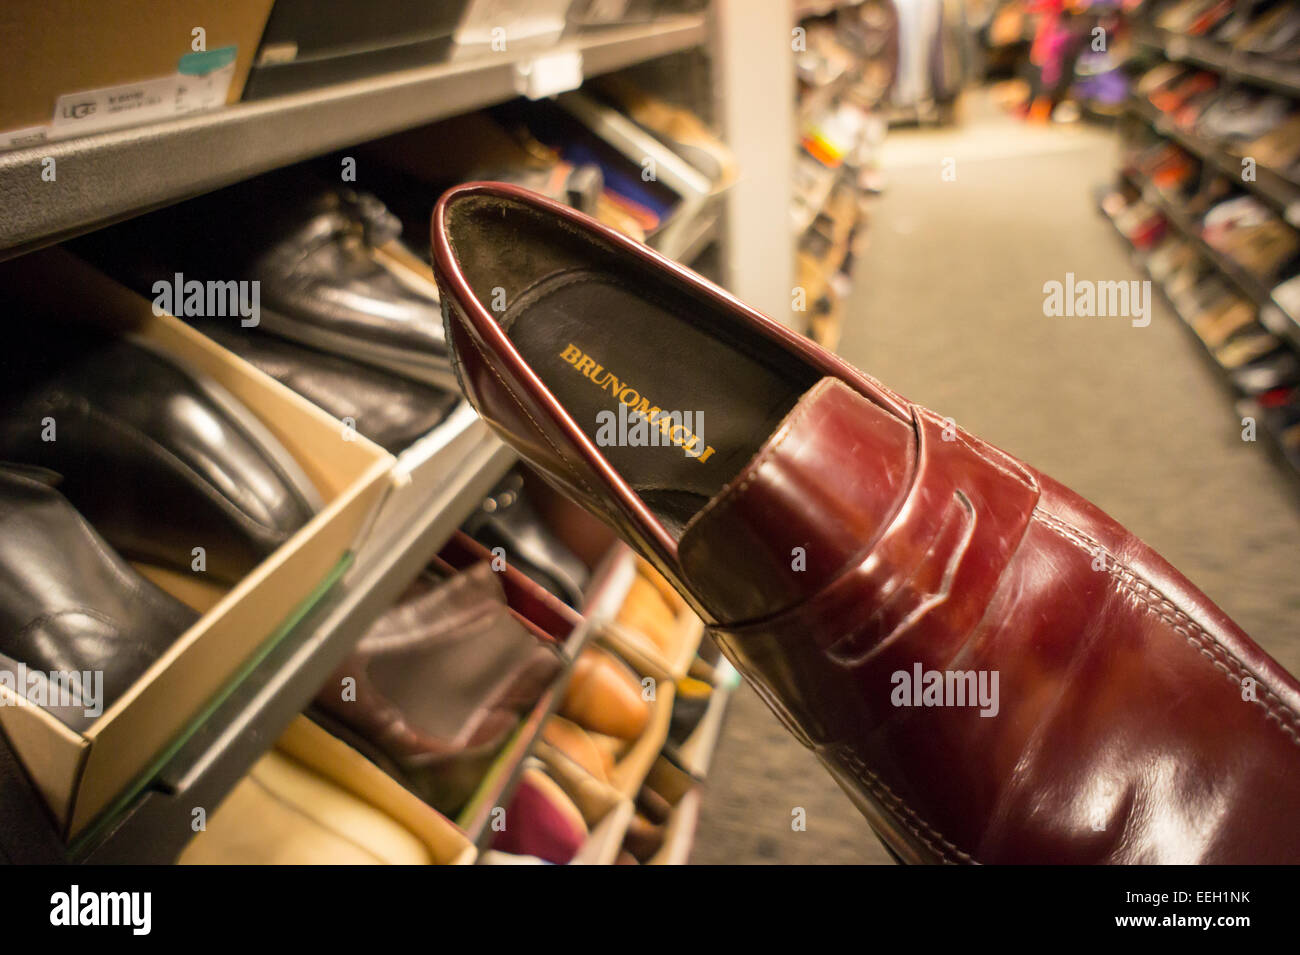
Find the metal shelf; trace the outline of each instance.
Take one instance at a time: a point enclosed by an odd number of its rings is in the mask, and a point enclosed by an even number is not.
[[[1175,62],[1185,62],[1204,67],[1219,73],[1227,79],[1271,88],[1293,96],[1300,96],[1300,67],[1293,66],[1263,55],[1241,52],[1207,38],[1188,36],[1152,27],[1140,33],[1137,38],[1139,43],[1160,51],[1168,59]]]
[[[494,764],[481,788],[462,813],[458,821],[480,853],[490,848],[495,833],[490,826],[494,809],[506,807],[513,796],[530,754],[547,721],[561,706],[578,657],[600,625],[616,614],[631,587],[636,575],[635,557],[629,547],[619,542],[595,571],[582,612],[583,619],[564,643],[565,669],[547,690]]]
[[[704,15],[677,15],[642,24],[593,30],[541,49],[518,47],[506,52],[398,72],[273,99],[243,103],[174,120],[93,135],[0,154],[0,260],[277,168],[351,145],[515,97],[519,78],[538,59],[568,52],[581,54],[583,76],[594,76],[701,44],[708,34]],[[55,159],[57,180],[42,181],[43,161]]]
[[[1241,157],[1232,155],[1221,146],[1178,128],[1169,118],[1148,102],[1132,96],[1126,105],[1128,111],[1142,120],[1162,137],[1172,140],[1244,188],[1254,193],[1281,212],[1285,220],[1293,226],[1300,226],[1300,186],[1266,167],[1257,167],[1255,180],[1242,180]]]
[[[73,861],[110,864],[172,862],[192,836],[192,809],[202,806],[209,814],[311,700],[333,669],[341,663],[364,632],[401,594],[515,461],[514,454],[478,422],[482,435],[463,456],[452,478],[439,488],[418,520],[387,524],[376,529],[381,545],[364,549],[371,559],[358,561],[345,576],[244,679],[162,769],[128,808],[73,846],[70,855]]]
[[[1300,468],[1288,455],[1279,435],[1269,425],[1269,420],[1255,398],[1246,395],[1232,378],[1230,371],[1221,365],[1210,347],[1196,332],[1191,318],[1169,294],[1163,282],[1156,279],[1150,272],[1147,254],[1134,249],[1135,265],[1148,277],[1199,347],[1199,351],[1233,398],[1240,414],[1255,417],[1269,440],[1265,443],[1290,477],[1300,482]],[[1170,214],[1170,203],[1162,202],[1152,189],[1144,189],[1140,177],[1121,171],[1121,177],[1143,192],[1143,199],[1160,210],[1173,225],[1219,268],[1223,268],[1220,254],[1204,243],[1194,231],[1183,231],[1190,225],[1184,217],[1173,218]],[[1102,208],[1102,212],[1115,228],[1117,233],[1125,243],[1129,242],[1114,218]],[[1279,330],[1270,326],[1262,307],[1259,317],[1260,323],[1277,335]],[[1293,320],[1289,320],[1292,329],[1298,328]]]
[[[1132,172],[1121,170],[1121,175],[1140,190],[1143,199],[1150,205],[1159,210],[1174,229],[1184,236],[1211,265],[1240,290],[1243,295],[1254,303],[1261,314],[1270,308],[1282,312],[1281,306],[1273,299],[1269,286],[1227,255],[1207,242],[1201,234],[1199,224],[1174,200],[1162,193],[1151,184]]]

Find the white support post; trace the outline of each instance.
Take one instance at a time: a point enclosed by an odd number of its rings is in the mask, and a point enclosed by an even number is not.
[[[726,141],[735,153],[741,178],[727,195],[724,280],[735,295],[777,320],[801,331],[806,327],[806,314],[791,311],[794,279],[794,242],[790,217],[795,149],[795,77],[792,45],[794,22],[793,0],[714,0],[713,59],[718,113]]]

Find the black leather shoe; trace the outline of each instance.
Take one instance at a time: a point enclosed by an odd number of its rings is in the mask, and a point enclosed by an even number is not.
[[[196,546],[205,550],[206,573],[216,580],[234,584],[306,522],[321,505],[318,493],[293,457],[253,414],[215,381],[144,344],[80,329],[11,321],[10,339],[25,339],[0,362],[0,459],[43,466],[63,476],[63,494],[119,552],[130,559],[193,572]]]
[[[440,424],[461,400],[459,392],[444,390],[250,329],[242,329],[227,320],[186,319],[192,326],[341,421],[350,419],[358,432],[396,455]]]
[[[8,671],[20,694],[25,689],[45,694],[45,708],[75,730],[85,729],[127,689],[198,618],[196,613],[151,583],[120,558],[53,486],[58,476],[37,468],[0,465],[0,671]],[[69,679],[75,694],[61,700],[54,698],[51,671]],[[19,664],[26,665],[25,680],[18,681]]]
[[[156,302],[155,283],[173,284],[177,271],[187,281],[259,281],[257,316],[196,314],[179,306],[167,309],[180,317],[216,317],[234,325],[256,321],[256,327],[294,341],[428,383],[454,389],[436,290],[430,275],[418,275],[413,265],[422,261],[400,243],[401,223],[373,196],[325,184],[306,172],[298,170],[263,177],[88,236],[70,247]]]
[[[584,590],[590,576],[586,565],[553,534],[533,507],[525,492],[523,477],[516,470],[502,479],[476,512],[467,519],[462,529],[490,550],[500,547],[506,552],[507,560],[552,594],[576,609],[582,607]]]

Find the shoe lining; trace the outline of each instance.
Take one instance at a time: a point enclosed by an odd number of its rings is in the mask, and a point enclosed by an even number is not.
[[[503,329],[535,373],[674,537],[755,455],[789,411],[820,376],[785,351],[742,329],[725,313],[656,278],[650,269],[549,217],[509,200],[470,197],[454,205],[450,226],[461,268],[482,303],[499,314]]]

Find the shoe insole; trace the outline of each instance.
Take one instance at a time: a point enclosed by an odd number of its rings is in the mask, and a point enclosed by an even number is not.
[[[748,463],[815,378],[789,371],[724,339],[721,327],[707,329],[683,316],[681,310],[600,270],[574,269],[552,273],[521,292],[503,315],[502,325],[525,359],[573,418],[674,536],[679,536],[687,521]]]

